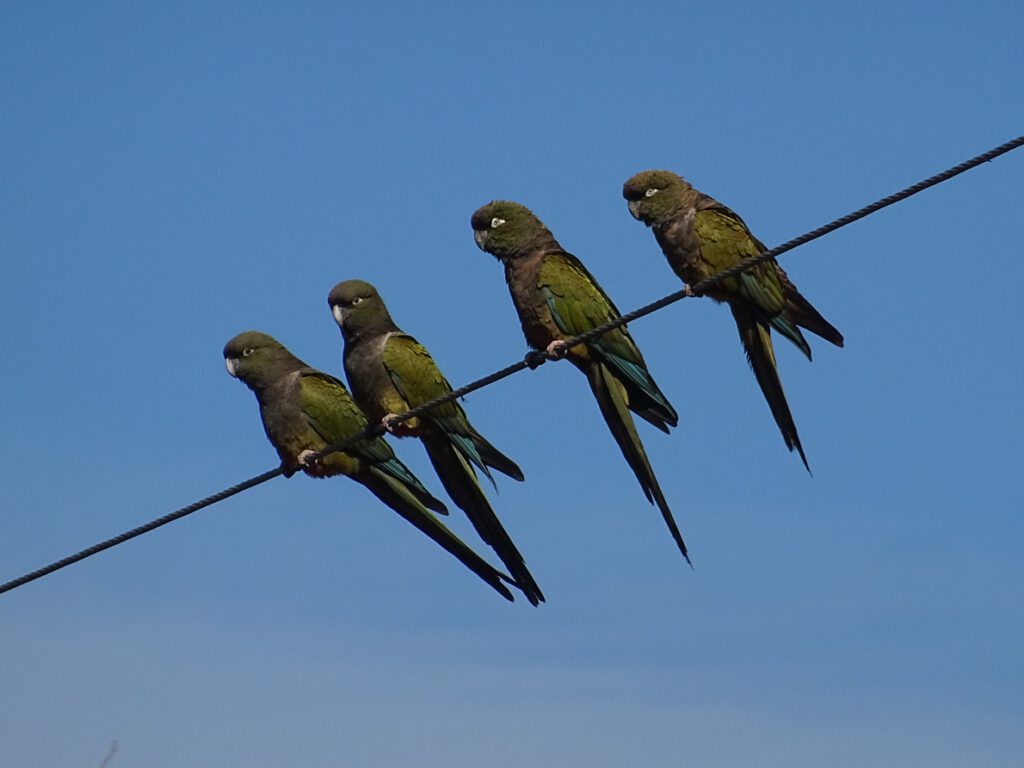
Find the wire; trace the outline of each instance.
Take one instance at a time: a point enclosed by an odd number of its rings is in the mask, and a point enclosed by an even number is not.
[[[652,313],[686,298],[703,295],[709,288],[748,269],[841,228],[1024,145],[1024,136],[1020,136],[986,152],[793,239],[698,282],[565,341],[565,349],[588,342],[609,331]],[[0,595],[51,573],[226,499],[284,474],[290,475],[290,469],[283,465],[251,478],[154,520],[10,581],[0,585]],[[392,423],[399,423],[422,415],[434,408],[497,382],[525,369],[534,369],[554,358],[542,351],[531,351],[521,360],[396,416]],[[366,439],[383,435],[386,431],[382,424],[376,423],[350,437],[324,448],[308,460],[313,461],[346,449]]]
[[[661,309],[685,298],[702,295],[711,287],[746,270],[823,236],[967,171],[1024,145],[1024,136],[1020,136],[982,154],[844,216],[755,256],[749,258],[706,279],[671,294],[588,331],[567,342],[567,347],[589,341],[615,328]]]
[[[110,548],[155,529],[256,486],[275,478],[287,471],[283,465],[251,478],[161,517],[141,526],[132,529],[4,584],[0,586],[0,594],[9,591]]]

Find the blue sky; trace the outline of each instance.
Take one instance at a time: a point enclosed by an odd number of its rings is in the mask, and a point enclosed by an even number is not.
[[[580,376],[565,363],[518,375],[466,400],[476,426],[524,467],[527,483],[502,482],[494,502],[550,602],[508,605],[351,481],[278,480],[0,598],[0,763],[12,766],[95,766],[117,738],[115,765],[246,767],[268,765],[712,766],[1015,765],[1024,746],[1022,490],[1019,201],[1024,157],[1019,151],[782,258],[801,291],[846,335],[846,350],[814,342],[814,364],[780,343],[780,371],[815,477],[786,451],[744,360],[727,309],[688,300],[631,326],[655,376],[682,416],[671,437],[641,426],[651,460],[690,545],[696,569],[687,568],[620,457]],[[1018,3],[613,3],[414,3],[5,3],[0,10],[0,318],[7,360],[0,382],[0,580],[9,579],[275,465],[250,392],[223,372],[222,343],[250,327],[272,333],[312,365],[338,372],[341,342],[324,300],[334,282],[353,277],[376,282],[398,322],[428,346],[454,384],[517,360],[526,350],[497,264],[472,244],[470,213],[495,197],[529,204],[626,310],[679,287],[648,232],[628,216],[620,184],[641,168],[670,167],[741,213],[762,240],[773,245],[1022,133],[1023,7]],[[395,447],[430,487],[441,491],[418,444]]]

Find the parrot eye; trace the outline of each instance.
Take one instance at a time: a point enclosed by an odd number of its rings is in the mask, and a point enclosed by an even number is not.
[[[254,352],[255,350],[252,348],[247,348],[243,350],[243,357],[247,357],[251,356]]]
[[[655,188],[648,188],[643,195],[647,198],[654,196],[659,190]]]
[[[351,303],[354,307],[354,305],[358,305],[363,299],[360,297],[356,297],[352,299]]]
[[[505,220],[497,217],[491,219],[491,228],[493,229],[498,227],[505,223]]]

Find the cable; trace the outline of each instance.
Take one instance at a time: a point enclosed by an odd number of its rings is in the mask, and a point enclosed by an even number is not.
[[[702,295],[707,289],[756,265],[773,259],[782,254],[852,223],[1024,145],[1024,136],[1020,136],[984,153],[773,248],[714,275],[565,341],[565,349],[587,342],[605,333],[686,298]],[[285,466],[281,465],[182,508],[1,585],[0,594],[4,593],[169,523],[289,472]],[[527,368],[534,369],[551,359],[545,352],[531,351],[521,360],[396,416],[394,422],[399,423],[422,415],[434,408],[497,382]],[[346,439],[328,446],[314,455],[310,460],[315,460],[350,447],[363,440],[383,435],[386,431],[381,424],[377,423]]]
[[[132,529],[4,584],[0,585],[0,594],[14,589],[112,547],[148,532],[263,483],[285,473],[285,467],[279,467],[251,478],[143,525]]]
[[[938,184],[1024,145],[1024,136],[1020,136],[982,154],[844,216],[755,256],[751,257],[704,280],[682,289],[588,331],[567,342],[567,347],[589,341],[615,328],[661,309],[685,298],[701,295],[716,284],[797,247],[812,241]]]

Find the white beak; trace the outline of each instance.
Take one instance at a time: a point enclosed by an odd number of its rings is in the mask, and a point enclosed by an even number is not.
[[[632,200],[628,202],[628,207],[631,214],[635,219],[640,220],[639,210],[640,206],[640,200]]]
[[[483,230],[479,230],[474,232],[474,239],[479,249],[485,251],[485,244],[487,239],[488,233]]]
[[[339,327],[344,326],[344,312],[341,306],[336,304],[332,308],[332,313],[335,320]]]
[[[238,358],[225,358],[225,364],[228,374],[236,379],[238,376],[237,372],[238,370]]]

